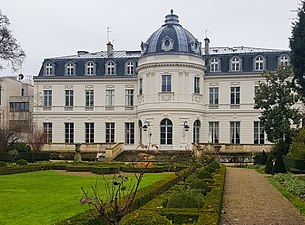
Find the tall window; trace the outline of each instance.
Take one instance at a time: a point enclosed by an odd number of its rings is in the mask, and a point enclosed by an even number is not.
[[[74,95],[74,91],[72,90],[65,90],[65,106],[68,107],[72,107],[74,103],[73,104]]]
[[[254,63],[254,67],[255,71],[260,71],[264,70],[264,58],[261,56],[257,56],[255,59]]]
[[[219,122],[209,122],[209,142],[212,143],[219,143]]]
[[[65,123],[65,143],[74,143],[74,123]]]
[[[134,63],[131,61],[129,61],[126,65],[126,74],[129,75],[133,75],[134,73]]]
[[[106,143],[114,143],[115,133],[115,123],[106,123]]]
[[[199,120],[197,120],[194,122],[193,129],[193,143],[198,143],[196,144],[200,143],[200,130],[201,124]]]
[[[143,134],[142,131],[142,122],[140,119],[138,123],[139,129],[139,143],[142,143]]]
[[[163,119],[160,124],[160,144],[163,145],[172,145],[172,132],[173,126],[171,120],[167,119]]]
[[[230,143],[233,144],[240,144],[240,122],[230,122]]]
[[[134,144],[134,123],[125,123],[125,144]]]
[[[236,57],[233,57],[230,62],[230,67],[231,71],[241,71],[241,62],[240,58]]]
[[[94,90],[86,90],[85,93],[85,101],[86,107],[93,107],[94,105]]]
[[[210,72],[219,72],[220,68],[219,70],[219,60],[216,58],[212,58],[210,62]]]
[[[209,90],[209,108],[218,108],[219,106],[218,107],[219,101],[219,87],[210,87]]]
[[[200,78],[198,77],[194,77],[194,93],[199,94],[200,94]]]
[[[281,55],[279,59],[279,65],[284,66],[288,66],[289,64],[289,56],[285,54],[283,55]]]
[[[88,143],[94,143],[94,123],[85,123],[85,142]]]
[[[43,123],[43,129],[45,141],[45,143],[52,143],[52,123]]]
[[[254,144],[264,144],[264,129],[263,124],[259,121],[255,121],[254,124]]]
[[[95,66],[93,62],[88,62],[86,65],[86,75],[94,75],[95,73]]]
[[[106,107],[112,108],[113,106],[114,108],[114,90],[108,90],[110,89],[106,90]]]
[[[106,69],[107,75],[114,75],[116,71],[115,70],[115,63],[113,61],[109,61],[106,65]]]
[[[66,64],[66,75],[70,76],[75,75],[75,71],[74,64],[71,62],[70,62]]]
[[[139,95],[142,95],[143,93],[143,80],[141,77],[139,80]]]
[[[133,108],[134,102],[134,90],[130,89],[126,90],[125,91],[125,108]]]
[[[45,90],[43,92],[44,94],[43,99],[44,99],[43,104],[44,107],[51,107],[52,105],[52,90]]]
[[[231,96],[230,100],[231,108],[239,108],[240,106],[240,87],[231,87]]]
[[[162,75],[162,92],[171,92],[171,75]]]
[[[48,62],[45,66],[45,75],[48,76],[52,76],[53,74],[53,64],[50,62]]]

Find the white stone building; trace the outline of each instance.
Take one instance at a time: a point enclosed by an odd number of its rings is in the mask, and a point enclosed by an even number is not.
[[[111,43],[107,43],[107,51],[91,53],[84,51],[80,51],[75,55],[51,58],[45,59],[38,76],[34,79],[36,100],[35,109],[35,122],[45,130],[49,144],[45,146],[45,150],[74,150],[73,143],[83,143],[82,148],[86,150],[97,150],[119,146],[119,150],[135,150],[139,143],[149,144],[154,143],[158,145],[161,150],[180,150],[186,147],[192,147],[192,143],[217,143],[223,146],[223,150],[235,149],[251,151],[261,151],[267,143],[263,128],[259,121],[260,112],[253,108],[255,89],[261,79],[261,75],[264,70],[275,71],[280,64],[289,64],[289,51],[242,47],[209,47],[209,39],[204,39],[204,48],[201,47],[201,42],[179,24],[178,16],[172,12],[165,18],[165,24],[151,35],[146,42],[142,42],[140,51],[114,51]]]

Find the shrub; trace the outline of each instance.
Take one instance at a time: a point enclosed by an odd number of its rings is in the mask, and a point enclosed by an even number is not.
[[[6,167],[7,166],[7,162],[1,161],[0,162],[0,167]]]
[[[185,190],[187,191],[179,192],[174,192],[170,194],[167,200],[166,205],[167,208],[201,208],[203,204],[203,202],[204,196],[197,190]]]
[[[17,165],[27,165],[28,163],[26,160],[22,159],[18,159],[16,162]]]
[[[272,174],[273,166],[273,158],[271,154],[270,153],[266,163],[265,170],[264,170],[266,174]]]
[[[293,142],[290,146],[289,152],[288,155],[289,156],[295,159],[305,160],[305,142],[304,144],[305,136],[305,128],[302,128],[298,133],[296,137],[295,137]]]
[[[209,178],[213,178],[212,174],[208,171],[207,171],[204,169],[200,169],[197,175],[197,178],[202,179]]]
[[[276,158],[275,163],[273,167],[272,174],[277,173],[285,173],[287,172],[283,159],[282,155],[279,152],[276,156]]]
[[[30,152],[31,150],[30,144],[29,146],[27,143],[23,142],[17,142],[9,146],[7,150],[9,151],[12,150],[17,150],[17,152]]]
[[[169,220],[166,217],[162,216],[155,212],[151,212],[139,210],[134,212],[133,212],[124,217],[123,218],[121,221],[121,225],[164,225],[169,225],[171,224]]]
[[[259,164],[262,165],[266,165],[268,156],[267,155],[265,151],[263,149],[263,151],[260,158]]]
[[[208,184],[205,180],[201,179],[194,179],[189,185],[190,188],[193,189],[200,189],[200,190],[204,195],[212,189],[208,186]]]
[[[209,162],[208,166],[211,167],[218,169],[220,168],[220,164],[218,162],[214,161],[210,163]]]

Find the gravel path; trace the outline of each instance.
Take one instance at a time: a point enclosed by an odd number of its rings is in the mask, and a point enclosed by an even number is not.
[[[277,191],[273,187],[265,177],[265,176],[252,169],[236,168],[227,168],[222,213],[221,225],[305,225],[305,219],[294,206]]]

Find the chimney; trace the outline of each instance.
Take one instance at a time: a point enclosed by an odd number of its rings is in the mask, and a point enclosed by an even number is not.
[[[107,53],[108,55],[112,55],[113,53],[113,46],[110,41],[106,44],[107,46]]]
[[[80,50],[81,51],[77,51],[78,56],[80,56],[90,53],[88,51]]]
[[[205,47],[205,55],[208,55],[209,53],[209,45],[210,41],[207,37],[204,39]]]

